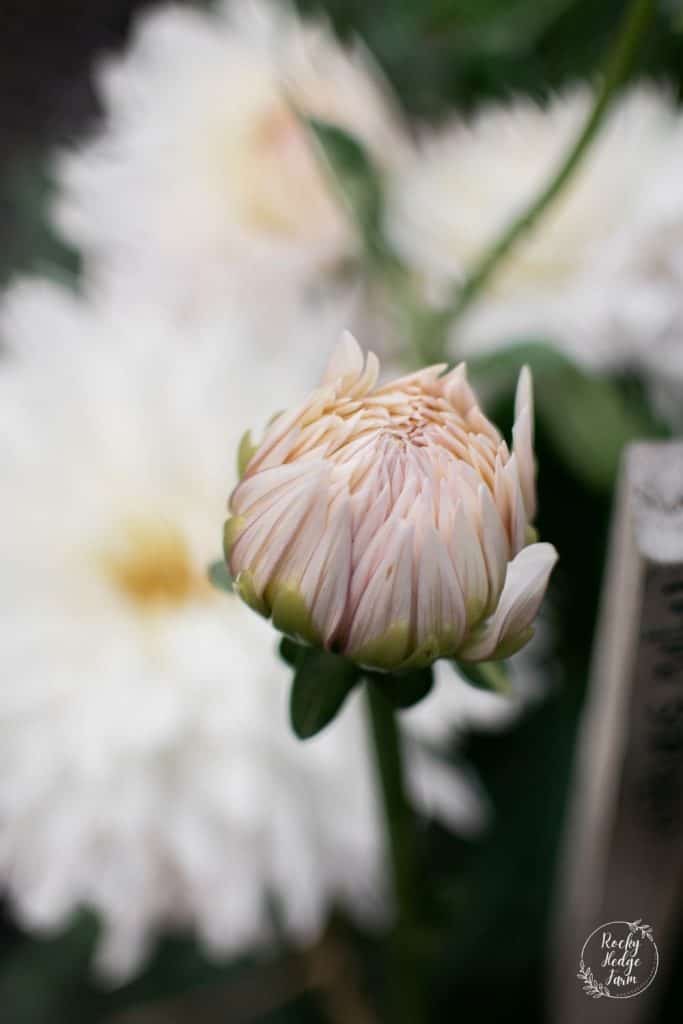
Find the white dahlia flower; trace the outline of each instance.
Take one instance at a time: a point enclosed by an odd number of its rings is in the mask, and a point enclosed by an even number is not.
[[[549,340],[592,368],[644,367],[656,377],[664,362],[683,377],[683,119],[668,92],[642,85],[617,100],[602,131],[565,189],[532,230],[518,242],[460,323],[453,339],[459,353],[467,354],[503,343],[532,339]],[[386,230],[404,257],[439,294],[472,267],[513,218],[537,195],[577,134],[593,101],[587,88],[578,88],[542,107],[528,98],[485,109],[469,121],[458,121],[425,139],[419,151],[392,177]]]
[[[58,160],[56,171],[61,190],[56,200],[55,221],[65,238],[86,254],[86,272],[97,279],[144,274],[145,286],[172,301],[184,312],[217,300],[228,290],[254,289],[260,302],[265,288],[283,276],[304,286],[316,271],[335,269],[354,256],[359,245],[349,220],[295,111],[334,122],[365,142],[382,167],[394,163],[406,143],[384,83],[361,45],[343,49],[323,22],[303,22],[288,5],[269,0],[229,0],[210,13],[169,5],[140,17],[129,50],[99,66],[95,84],[103,107],[102,125],[93,138]]]
[[[464,363],[445,374],[446,365],[435,365],[378,387],[379,362],[371,351],[365,359],[357,342],[348,332],[332,355],[320,387],[292,411],[276,416],[259,445],[245,452],[245,474],[231,496],[225,532],[226,554],[239,596],[283,631],[307,642],[336,651],[363,665],[392,670],[428,665],[441,656],[476,661],[507,657],[527,643],[557,555],[551,543],[531,543],[536,502],[531,378],[527,367],[522,371],[517,392],[513,452],[481,410],[467,381]]]
[[[136,969],[156,931],[171,924],[192,927],[214,951],[232,952],[269,938],[268,895],[277,895],[289,934],[303,940],[315,934],[335,900],[366,917],[381,916],[385,904],[382,836],[362,705],[354,695],[334,726],[305,745],[293,738],[286,713],[290,672],[276,656],[277,634],[237,599],[208,585],[205,568],[219,553],[225,494],[234,481],[231,455],[246,420],[265,418],[274,394],[302,388],[315,358],[311,329],[277,356],[248,335],[236,318],[195,332],[192,342],[156,314],[87,305],[52,284],[23,283],[8,294],[0,315],[5,357],[0,367],[0,562],[0,881],[25,926],[57,928],[77,905],[91,905],[105,925],[98,961],[107,972],[122,977]],[[427,753],[426,744],[474,712],[459,707],[463,691],[442,685],[408,723],[410,785],[419,807],[467,830],[478,826],[484,809],[474,789]],[[479,717],[501,717],[488,701]]]

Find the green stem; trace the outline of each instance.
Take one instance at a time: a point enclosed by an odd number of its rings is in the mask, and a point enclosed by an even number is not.
[[[543,189],[519,215],[513,219],[498,239],[483,256],[457,291],[453,301],[446,310],[440,311],[425,341],[425,348],[430,347],[429,359],[442,358],[442,352],[436,350],[439,345],[443,349],[444,329],[466,310],[483,289],[500,263],[522,236],[531,229],[562,191],[579,165],[594,140],[617,90],[630,73],[640,41],[655,10],[656,0],[633,0],[628,6],[613,46],[609,52],[601,82],[596,92],[593,106],[577,137],[562,158]]]
[[[417,952],[415,948],[417,924],[416,871],[416,834],[414,818],[406,796],[403,759],[394,708],[375,685],[369,680],[366,687],[372,737],[383,802],[397,913],[397,922],[393,945],[393,961],[390,966],[390,980],[392,988],[391,1020],[397,1024],[421,1024],[424,1018]]]

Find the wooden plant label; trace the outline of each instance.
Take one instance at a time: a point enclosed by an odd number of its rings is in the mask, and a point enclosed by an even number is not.
[[[588,692],[578,747],[563,863],[558,881],[556,931],[548,1018],[554,1023],[656,1024],[657,1005],[666,989],[682,921],[683,883],[683,442],[635,443],[625,452],[611,535],[609,556]]]

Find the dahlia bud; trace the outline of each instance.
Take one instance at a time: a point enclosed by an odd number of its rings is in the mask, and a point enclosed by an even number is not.
[[[244,475],[231,496],[225,532],[226,554],[238,593],[250,605],[295,639],[335,651],[366,667],[395,671],[427,665],[441,656],[476,661],[509,656],[527,642],[557,554],[549,543],[527,543],[535,535],[530,526],[535,510],[531,376],[524,368],[517,389],[512,453],[494,425],[484,416],[468,383],[464,364],[445,374],[445,365],[433,366],[378,387],[379,362],[372,352],[364,359],[358,343],[348,332],[332,355],[321,386],[296,409],[276,416],[256,449],[248,451]]]

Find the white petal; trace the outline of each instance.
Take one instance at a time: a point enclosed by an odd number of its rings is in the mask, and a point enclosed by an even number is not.
[[[323,378],[322,383],[328,385],[334,385],[341,381],[354,381],[363,373],[364,360],[361,348],[357,340],[349,331],[345,329],[340,340],[335,347],[328,362]]]
[[[448,540],[449,553],[461,587],[467,613],[468,624],[472,624],[480,619],[487,606],[489,591],[488,579],[484,557],[476,527],[467,514],[465,503],[462,498],[458,502],[455,512],[453,534]]]
[[[509,535],[511,554],[515,555],[523,548],[526,538],[527,519],[519,473],[519,469],[516,456],[514,452],[503,470],[503,477],[506,487],[510,512]]]
[[[298,483],[292,492],[287,492],[272,504],[268,510],[251,522],[238,537],[232,549],[230,560],[231,571],[236,574],[246,569],[252,573],[254,586],[260,596],[274,573],[278,564],[297,536],[304,520],[308,515],[313,501],[319,490],[315,475]]]
[[[483,789],[474,776],[470,776],[464,771],[455,772],[447,762],[437,760],[431,752],[424,750],[415,742],[410,747],[410,755],[406,762],[407,782],[412,799],[430,815],[443,821],[460,835],[477,836],[487,824],[490,812]]]
[[[348,499],[343,499],[331,517],[321,545],[325,545],[328,534],[330,539],[326,546],[326,555],[321,568],[320,581],[313,604],[313,621],[321,633],[325,644],[330,643],[346,609],[351,569],[351,507]]]
[[[306,518],[302,522],[292,543],[286,551],[277,569],[277,578],[285,583],[296,587],[300,585],[307,568],[323,540],[328,514],[329,498],[325,487],[316,490],[310,503]]]
[[[379,376],[380,366],[379,361],[374,352],[368,351],[366,359],[365,368],[355,384],[347,391],[350,398],[358,398],[362,397],[372,390],[377,382]]]
[[[533,520],[536,510],[535,477],[535,464],[533,448],[533,396],[531,375],[529,369],[526,365],[520,373],[515,400],[515,421],[513,429],[513,449],[517,458],[520,481],[527,519]]]
[[[469,410],[477,405],[477,399],[467,379],[467,369],[465,363],[460,363],[454,369],[450,371],[444,379],[447,383],[446,388],[446,395],[449,402],[463,417]]]
[[[509,545],[499,513],[488,488],[482,484],[479,489],[479,509],[482,538],[482,547],[487,569],[489,582],[489,610],[493,609],[498,602],[505,578],[509,555]]]
[[[415,643],[418,647],[429,638],[440,638],[448,631],[453,631],[454,643],[458,644],[464,632],[466,622],[464,602],[460,586],[444,542],[432,524],[427,524],[423,531],[422,541],[418,549],[417,577],[416,624]]]
[[[413,526],[393,518],[380,533],[384,534],[383,556],[378,563],[356,607],[348,633],[348,640],[345,647],[348,652],[356,651],[371,641],[381,638],[392,625],[410,625],[411,619],[413,580],[414,534]]]
[[[284,488],[296,481],[297,487],[316,471],[314,465],[294,462],[276,466],[247,477],[237,485],[230,499],[230,509],[234,515],[254,515],[259,514],[280,496]],[[318,464],[319,468],[324,468],[322,460]]]
[[[367,549],[372,539],[386,520],[390,510],[389,503],[389,486],[388,481],[370,503],[367,499],[365,490],[353,496],[354,510],[354,552],[359,552],[354,559],[354,564],[358,563],[362,555]],[[367,490],[372,492],[373,488],[368,485]]]
[[[528,409],[533,421],[533,386],[531,372],[528,365],[524,365],[521,370],[519,376],[516,390],[514,411],[515,419],[518,419],[524,409]]]

